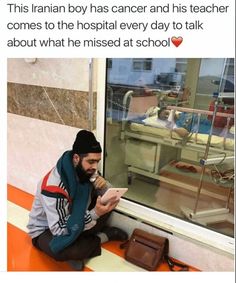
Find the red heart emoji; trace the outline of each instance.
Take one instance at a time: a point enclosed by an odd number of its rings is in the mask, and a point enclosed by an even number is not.
[[[173,36],[171,39],[172,43],[177,47],[183,42],[183,38],[181,37],[177,37]]]

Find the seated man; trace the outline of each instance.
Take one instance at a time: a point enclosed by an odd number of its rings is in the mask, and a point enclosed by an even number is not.
[[[101,159],[101,149],[100,144],[96,139],[92,132],[82,130],[77,133],[75,141],[71,150],[64,152],[57,162],[56,166],[39,182],[37,190],[29,217],[29,221],[27,227],[34,246],[48,255],[58,261],[67,261],[75,270],[83,270],[84,266],[84,260],[97,256],[101,254],[101,244],[109,240],[116,240],[125,241],[128,237],[127,233],[116,227],[110,227],[106,226],[106,222],[111,212],[118,204],[114,199],[106,204],[102,204],[101,200],[101,196],[110,185],[104,178],[97,173],[98,164]]]

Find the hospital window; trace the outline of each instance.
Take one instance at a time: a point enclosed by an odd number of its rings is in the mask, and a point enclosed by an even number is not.
[[[157,58],[112,58],[112,67],[107,74],[107,95],[109,99],[106,110],[106,135],[105,139],[106,149],[104,169],[105,176],[116,187],[128,187],[128,191],[123,198],[128,200],[183,220],[234,238],[234,88],[234,60],[230,58]]]
[[[137,59],[133,59],[133,70],[136,71],[151,71],[152,69],[152,59],[150,58],[141,58]]]
[[[187,63],[187,59],[185,58],[176,58],[176,70],[181,73],[185,74],[186,73]]]

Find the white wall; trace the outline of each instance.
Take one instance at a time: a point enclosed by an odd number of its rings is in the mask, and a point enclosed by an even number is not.
[[[42,86],[51,87],[74,90],[88,91],[89,85],[89,58],[81,59],[57,59],[37,58],[34,64],[29,63],[23,58],[8,58],[8,82]]]
[[[29,193],[34,194],[36,189],[37,182],[55,165],[57,161],[64,151],[71,149],[77,133],[80,129],[40,120],[26,117],[8,113],[7,160],[7,170],[8,174],[7,179],[8,183],[21,189]]]

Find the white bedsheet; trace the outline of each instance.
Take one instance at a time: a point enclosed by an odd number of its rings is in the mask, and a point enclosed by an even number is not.
[[[170,129],[166,128],[161,128],[153,126],[151,126],[151,123],[152,119],[148,118],[150,123],[148,124],[150,125],[144,124],[146,125],[135,123],[131,123],[130,125],[130,129],[134,132],[138,132],[144,134],[146,134],[163,138],[172,138],[178,140],[182,140],[182,139],[178,134],[173,131],[171,133]],[[231,139],[217,136],[213,135],[212,134],[211,142],[211,146],[213,147],[220,148],[232,151],[234,150],[234,139]],[[206,145],[208,140],[208,134],[198,134],[194,133],[189,137],[188,142],[204,145]]]
[[[155,116],[149,117],[143,120],[143,123],[148,126],[159,128],[168,128],[166,129],[176,128],[176,127],[175,123],[172,122],[168,120],[163,120],[159,119],[155,114]]]

